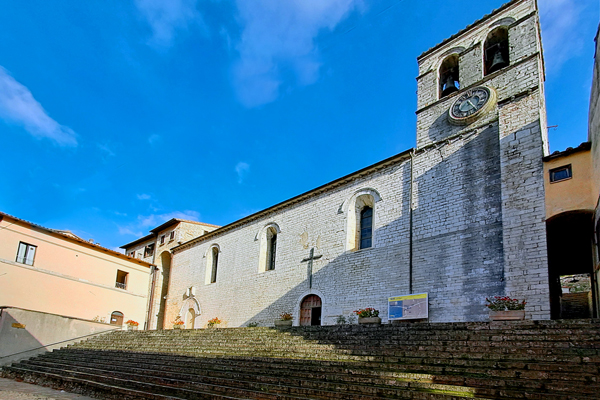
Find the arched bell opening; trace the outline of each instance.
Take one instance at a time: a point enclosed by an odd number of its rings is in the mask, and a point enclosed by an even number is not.
[[[440,99],[447,96],[452,93],[456,92],[460,89],[459,70],[459,58],[457,54],[453,54],[444,59],[444,60],[441,64],[439,70],[439,94]]]
[[[490,32],[487,37],[484,46],[484,75],[487,75],[497,71],[509,65],[509,46],[508,29],[502,26],[495,29]]]
[[[597,316],[596,301],[595,278],[593,268],[592,246],[593,232],[593,211],[580,210],[559,214],[547,220],[548,259],[551,311],[551,319],[565,319],[590,318]]]

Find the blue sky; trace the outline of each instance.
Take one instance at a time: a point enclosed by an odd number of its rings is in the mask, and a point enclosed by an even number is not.
[[[52,228],[69,230],[86,239],[91,238],[112,249],[147,234],[148,230],[175,216],[223,225],[415,146],[417,55],[503,4],[502,0],[457,1],[361,0],[201,0],[55,1],[0,2],[0,137],[2,141],[0,211]],[[548,124],[559,126],[549,132],[552,152],[587,140],[587,122],[595,36],[599,18],[598,0],[539,0],[545,51]]]

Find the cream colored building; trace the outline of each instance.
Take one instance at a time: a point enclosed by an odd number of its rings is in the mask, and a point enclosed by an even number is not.
[[[151,282],[148,297],[147,329],[160,329],[170,326],[170,321],[165,321],[164,317],[165,313],[166,298],[168,293],[171,261],[171,249],[185,242],[201,236],[218,228],[220,226],[174,218],[151,230],[150,234],[122,246],[127,255],[156,265],[151,272]]]
[[[0,306],[8,306],[90,320],[97,319],[119,325],[130,319],[137,321],[142,328],[145,322],[150,272],[152,264],[146,261],[130,257],[82,239],[67,231],[59,231],[43,227],[0,212]]]
[[[552,319],[571,318],[587,318],[597,315],[598,297],[596,293],[592,242],[591,238],[594,227],[594,211],[596,207],[597,197],[595,190],[593,160],[590,142],[585,142],[575,148],[569,148],[564,151],[556,152],[544,158],[544,179],[546,199],[546,215],[550,292]],[[584,296],[580,294],[565,293],[563,287],[565,282],[576,283],[583,280],[589,281],[592,290]],[[580,302],[588,298],[587,305]],[[574,311],[575,303],[581,303]]]

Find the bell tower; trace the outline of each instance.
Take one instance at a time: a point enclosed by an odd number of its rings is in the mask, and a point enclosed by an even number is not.
[[[544,69],[537,4],[535,0],[513,0],[418,56],[417,143],[415,151],[413,174],[417,195],[412,205],[414,212],[415,253],[439,246],[441,254],[415,259],[415,292],[432,290],[427,287],[427,271],[435,262],[457,278],[445,277],[450,288],[431,296],[433,309],[457,297],[462,308],[454,320],[461,320],[460,315],[477,315],[476,306],[484,310],[482,298],[497,295],[504,295],[527,300],[527,318],[546,319],[550,318],[542,157],[548,153],[544,88]],[[469,291],[465,283],[478,289]],[[424,281],[419,288],[419,273]]]

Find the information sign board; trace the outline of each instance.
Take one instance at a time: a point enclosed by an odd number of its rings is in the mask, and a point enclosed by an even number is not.
[[[424,319],[428,318],[428,293],[421,293],[419,294],[414,294],[391,297],[388,298],[388,320]]]

